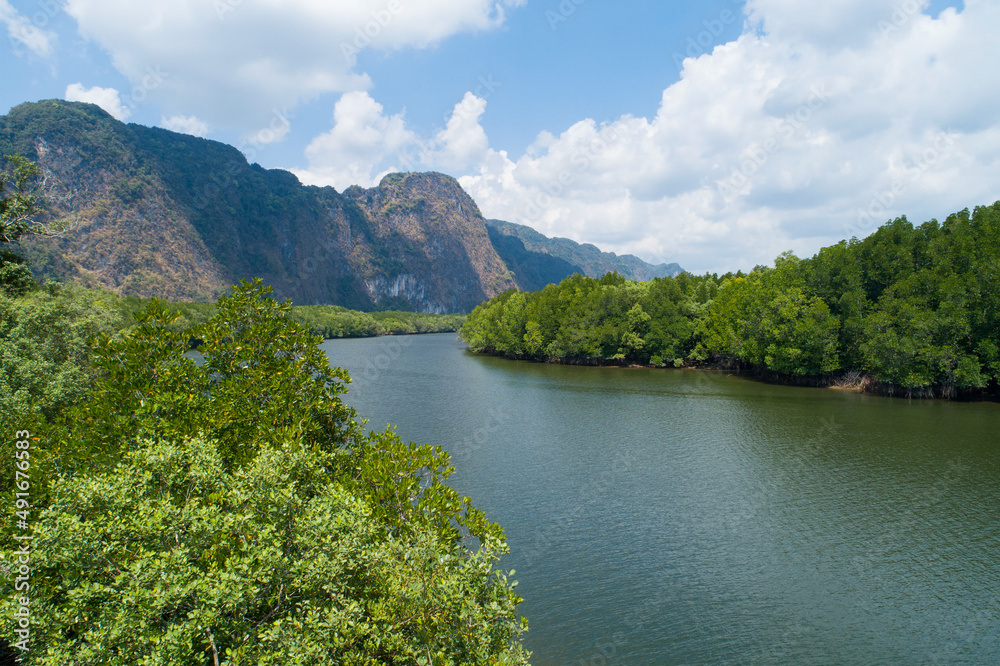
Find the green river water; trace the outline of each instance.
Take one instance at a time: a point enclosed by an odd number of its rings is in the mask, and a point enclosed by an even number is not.
[[[1000,404],[890,399],[829,390],[775,386],[714,372],[580,367],[523,363],[473,355],[451,334],[324,342],[332,363],[350,370],[353,380],[347,400],[376,429],[392,422],[404,439],[441,445],[453,455],[453,485],[505,528],[511,550],[501,567],[515,570],[534,664],[1000,664]]]

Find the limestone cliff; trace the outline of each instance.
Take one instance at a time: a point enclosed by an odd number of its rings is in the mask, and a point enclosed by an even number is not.
[[[18,106],[0,120],[0,154],[20,153],[36,161],[45,175],[44,190],[49,216],[73,221],[73,229],[60,239],[30,242],[27,248],[39,276],[104,286],[124,294],[196,300],[212,300],[241,278],[260,277],[273,286],[277,297],[303,304],[336,304],[361,309],[399,308],[431,312],[462,312],[516,284],[492,245],[479,209],[453,178],[440,174],[393,174],[374,189],[349,188],[343,195],[332,188],[303,187],[291,173],[250,165],[238,150],[224,144],[159,129],[118,122],[96,106],[51,100]]]
[[[548,239],[527,227],[491,220],[489,229],[478,208],[454,178],[438,173],[389,174],[376,188],[350,187],[341,194],[330,187],[304,187],[292,173],[249,164],[242,153],[230,145],[164,130],[119,122],[95,105],[49,100],[19,105],[0,118],[0,155],[20,154],[36,162],[44,175],[43,192],[48,218],[72,222],[72,229],[59,238],[25,242],[37,277],[106,287],[124,295],[155,296],[176,300],[214,300],[242,278],[260,277],[274,288],[276,298],[290,298],[297,304],[334,304],[362,310],[397,309],[439,313],[465,312],[509,288],[536,289],[574,273],[599,274],[612,270],[640,279],[671,273],[677,265],[651,266],[632,256],[619,257],[564,239]]]

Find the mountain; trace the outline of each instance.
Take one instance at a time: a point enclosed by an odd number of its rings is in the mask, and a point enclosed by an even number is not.
[[[463,312],[516,284],[493,247],[477,206],[454,179],[440,174],[393,174],[369,191],[355,186],[340,194],[332,188],[304,187],[288,172],[248,164],[243,154],[231,146],[165,130],[118,122],[97,106],[53,100],[18,106],[0,120],[0,154],[17,152],[35,160],[45,175],[44,189],[50,217],[74,221],[75,229],[60,239],[32,242],[27,248],[39,276],[102,285],[122,293],[186,300],[212,300],[241,278],[259,276],[274,287],[275,296],[303,304],[331,303],[361,309],[403,308],[429,312]]]
[[[527,291],[537,290],[550,283],[557,282],[575,272],[599,279],[608,272],[616,271],[628,279],[646,282],[656,277],[675,276],[684,271],[677,263],[652,265],[633,255],[617,255],[611,252],[603,252],[593,244],[581,244],[566,238],[550,238],[527,226],[499,220],[485,220],[491,240],[498,253],[514,273],[519,287]]]
[[[452,177],[436,173],[389,174],[374,188],[351,187],[341,193],[330,187],[302,186],[293,174],[248,163],[243,153],[226,144],[160,129],[119,122],[95,105],[50,100],[19,105],[0,118],[0,154],[21,154],[35,161],[43,172],[47,220],[72,222],[72,229],[59,238],[25,241],[37,277],[106,287],[123,294],[193,301],[214,300],[241,278],[262,277],[279,299],[290,298],[297,304],[334,304],[362,310],[401,309],[440,313],[463,312],[511,287],[536,288],[574,272],[594,273],[604,266],[594,256],[637,261],[632,271],[650,267],[633,257],[616,257],[568,240],[495,231],[507,223],[485,222],[476,204]],[[623,264],[607,268],[627,274]]]

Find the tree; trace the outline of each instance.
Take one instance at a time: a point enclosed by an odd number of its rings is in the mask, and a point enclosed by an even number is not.
[[[404,537],[388,535],[369,504],[330,480],[329,469],[337,464],[336,455],[292,442],[263,452],[244,467],[231,470],[212,441],[198,440],[142,442],[112,469],[59,481],[37,527],[33,565],[35,626],[31,664],[222,664],[249,666],[295,664],[460,664],[519,663],[508,638],[519,630],[505,576],[493,570],[493,555],[500,546],[489,537],[475,553],[444,547],[431,532],[416,530]]]
[[[839,369],[837,346],[839,323],[831,314],[825,302],[817,297],[806,297],[799,288],[791,288],[784,292],[776,294],[762,313],[761,329],[766,346],[763,365],[769,369],[789,375],[818,375]]]
[[[505,312],[502,296],[478,307],[461,331],[473,350],[518,357],[520,344],[526,356],[536,359],[584,360],[589,363],[634,362],[680,366],[686,361],[738,361],[746,366],[791,376],[842,373],[881,384],[884,390],[902,389],[908,394],[952,396],[996,390],[1000,377],[1000,202],[950,215],[942,224],[933,219],[915,227],[903,217],[890,221],[862,241],[854,238],[823,249],[811,259],[800,259],[789,251],[777,256],[773,267],[757,266],[749,273],[696,276],[688,274],[637,284],[611,272],[598,281],[577,274],[523,297],[524,307]],[[505,334],[518,344],[500,344]]]
[[[754,270],[747,278],[735,278],[725,283],[709,310],[704,339],[707,349],[720,356],[738,359],[754,366],[792,375],[818,375],[839,369],[837,342],[840,324],[820,297],[806,295],[797,284],[801,263],[790,254],[780,256],[777,269]]]
[[[95,371],[90,366],[89,338],[100,333],[112,336],[128,324],[123,307],[112,294],[60,285],[50,284],[16,298],[0,295],[0,412],[7,413],[35,411],[52,416],[83,398],[95,379]]]
[[[24,235],[34,233],[46,233],[48,228],[37,221],[36,217],[41,211],[41,206],[35,191],[35,187],[39,172],[36,165],[22,156],[14,155],[7,155],[5,168],[0,171],[0,243],[5,244],[17,243]]]
[[[19,155],[8,155],[3,158],[5,162],[4,167],[0,172],[0,246],[18,243],[25,235],[39,235],[48,236],[57,235],[69,227],[64,224],[47,224],[36,219],[43,208],[36,192],[39,170],[34,163]],[[0,292],[16,297],[28,292],[35,284],[27,259],[8,248],[0,247]]]
[[[32,274],[28,260],[24,257],[12,251],[5,249],[0,249],[0,293],[15,298],[26,294],[37,284]]]
[[[34,524],[32,644],[24,664],[79,664],[524,664],[527,658],[518,640],[526,626],[516,612],[515,584],[494,567],[507,549],[502,530],[444,482],[453,470],[442,448],[403,443],[393,431],[367,433],[354,411],[339,399],[349,379],[345,371],[330,367],[317,338],[289,319],[289,303],[275,303],[258,281],[240,284],[205,324],[180,333],[169,329],[174,315],[154,301],[124,337],[99,336],[93,351],[99,376],[91,396],[46,428],[32,450],[32,501],[42,509]],[[8,577],[0,590],[3,629],[13,636],[13,581]],[[202,339],[200,365],[187,354],[189,339]]]

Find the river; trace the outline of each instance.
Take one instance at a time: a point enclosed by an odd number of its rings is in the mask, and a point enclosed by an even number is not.
[[[450,482],[505,529],[511,550],[500,566],[516,570],[522,613],[531,623],[525,641],[536,666],[578,664],[997,664],[1000,655],[1000,404],[892,399],[824,389],[776,386],[709,371],[600,368],[524,363],[473,355],[451,334],[326,341],[331,364],[346,368],[354,379],[346,400],[377,429],[393,423],[403,439],[444,446],[457,469]]]

